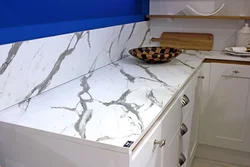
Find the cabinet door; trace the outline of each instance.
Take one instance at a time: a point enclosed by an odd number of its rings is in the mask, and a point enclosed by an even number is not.
[[[163,149],[163,156],[164,154],[163,160],[162,167],[178,167],[179,157],[180,153],[179,152],[179,143],[180,139],[179,130],[178,130],[175,135],[173,139],[169,144],[168,146]]]
[[[174,142],[174,136],[179,136],[179,129],[181,121],[181,97],[178,97],[165,111],[163,115],[158,119],[152,127],[142,139],[139,144],[133,152],[131,167],[165,167],[166,162],[169,164],[177,164],[178,160],[178,156],[179,144],[179,138],[177,142]],[[163,145],[160,144],[165,141]]]
[[[163,155],[162,162],[162,167],[177,167],[178,163],[179,155],[179,149],[180,133],[181,117],[181,112],[182,114],[181,107],[181,100],[180,100],[182,96],[180,96],[177,101],[177,103],[171,107],[172,113],[169,113],[169,116],[164,121],[162,124],[162,128],[165,129],[167,129],[169,123],[170,123],[175,126],[172,126],[171,129],[175,129],[174,134],[172,130],[171,133],[172,135],[167,131],[166,130],[162,131],[164,138],[168,140],[167,144],[162,150],[163,153],[161,154]],[[176,123],[171,123],[171,122],[175,122]],[[171,139],[170,137],[171,135]]]
[[[157,123],[151,128],[151,129],[143,138],[143,139],[139,144],[135,150],[133,151],[132,162],[131,167],[163,167],[161,166],[162,152],[162,148],[154,144],[155,139],[156,140],[160,140],[159,141],[164,139],[162,136],[162,132],[161,121]]]
[[[157,149],[150,159],[147,165],[145,166],[148,167],[162,167],[161,164],[162,152],[160,148],[157,148]]]
[[[207,81],[209,81],[209,71],[210,64],[203,64],[203,65],[200,72],[198,74],[198,79],[197,84],[194,91],[194,103],[195,101],[193,112],[191,118],[192,116],[192,122],[190,130],[190,137],[188,153],[188,159],[187,166],[190,167],[192,164],[198,145],[199,127],[199,117],[200,111],[201,113],[203,109],[206,104],[206,100],[207,99],[203,98],[203,93],[208,92],[208,88]]]
[[[185,91],[189,91],[193,93],[192,98],[193,103],[188,110],[186,115],[183,114],[183,119],[181,128],[182,134],[182,138],[181,136],[180,143],[181,153],[185,156],[187,161],[182,165],[185,167],[189,167],[189,164],[191,164],[196,150],[198,137],[198,130],[199,110],[199,98],[198,94],[200,90],[198,88],[202,88],[202,84],[204,79],[200,78],[201,74],[201,70],[198,70],[192,79],[189,84],[191,84],[186,88],[190,88],[189,89]],[[185,135],[183,133],[186,131]],[[184,109],[183,107],[182,110]]]
[[[249,89],[250,81],[249,83],[250,67],[248,66],[238,65],[216,64],[211,64],[211,71],[208,102],[205,111],[201,116],[201,130],[200,143],[205,144],[226,148],[244,151],[250,151],[250,145],[247,140],[247,138],[249,131],[247,127],[249,124],[249,116],[250,110],[247,109],[248,103]]]

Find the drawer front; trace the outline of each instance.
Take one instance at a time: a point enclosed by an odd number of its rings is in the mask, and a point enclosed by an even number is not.
[[[222,77],[241,77],[250,79],[250,75],[249,70],[250,72],[250,66],[242,65],[223,65],[226,67],[224,72],[222,73]]]
[[[154,145],[154,141],[157,140],[163,140],[162,137],[161,133],[162,129],[161,128],[160,123],[159,123],[153,127],[150,132],[147,133],[147,134],[140,143],[135,150],[132,157],[132,167],[145,167],[151,164],[152,166],[153,164],[157,165],[160,163],[161,159],[161,148],[157,146]],[[155,167],[157,167],[156,165]]]
[[[164,154],[163,163],[162,167],[178,167],[179,157],[180,152],[179,151],[179,141],[180,139],[179,130],[178,130],[175,135],[173,139],[169,145],[170,146],[165,147],[164,150]]]
[[[146,167],[161,167],[161,162],[162,154],[162,150],[158,148],[152,155],[151,158],[147,164]]]
[[[167,108],[165,112],[161,117],[160,119],[156,121],[156,122],[146,135],[145,135],[143,139],[136,148],[133,152],[132,159],[132,167],[140,167],[153,166],[155,163],[155,167],[161,167],[160,163],[162,162],[162,151],[163,149],[168,147],[173,139],[176,133],[179,129],[181,122],[181,107],[180,96],[174,103]],[[155,140],[157,141],[161,141],[165,140],[166,141],[164,146],[160,147],[160,145],[158,144],[154,144]]]
[[[182,112],[181,111],[181,101],[179,97],[175,104],[170,107],[171,108],[167,110],[166,116],[162,122],[162,134],[166,140],[167,145],[169,145],[173,138],[177,130],[179,130],[181,123]]]

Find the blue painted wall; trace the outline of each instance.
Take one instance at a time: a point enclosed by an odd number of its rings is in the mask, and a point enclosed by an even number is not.
[[[149,11],[149,0],[0,0],[0,44],[9,43],[23,40],[32,39],[72,32],[117,25],[145,20],[145,16]]]

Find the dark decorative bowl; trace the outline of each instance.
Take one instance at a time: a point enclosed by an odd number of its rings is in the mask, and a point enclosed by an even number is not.
[[[174,58],[180,55],[183,52],[179,49],[172,48],[166,47],[144,47],[142,48],[137,48],[129,50],[129,53],[134,57],[141,60],[145,61],[149,63],[153,63],[168,62],[173,58]]]

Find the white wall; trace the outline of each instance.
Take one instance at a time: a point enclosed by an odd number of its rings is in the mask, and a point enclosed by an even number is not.
[[[220,15],[250,15],[250,11],[249,9],[250,5],[250,1],[248,0],[151,0],[150,3],[150,14],[175,14],[179,12],[188,5],[192,6],[193,8],[202,13],[211,13],[217,9],[223,4],[225,4],[224,8],[217,14]]]
[[[226,47],[231,46],[235,46],[236,40],[236,35],[238,30],[244,26],[245,21],[241,20],[226,20],[188,19],[151,19],[151,37],[160,37],[162,32],[184,32],[207,33],[212,33],[214,36],[214,43],[213,50],[222,50]],[[219,7],[223,4],[225,4],[225,6],[221,12],[217,15],[250,15],[250,0],[151,0],[150,7],[150,14],[175,14],[181,11],[186,5],[190,5],[198,11],[202,13],[210,13]],[[159,43],[152,43],[152,45],[159,45]]]
[[[160,37],[163,31],[164,32],[184,32],[205,33],[212,33],[214,36],[214,41],[213,50],[222,50],[226,47],[231,46],[235,46],[236,40],[236,36],[237,32],[240,28],[244,26],[244,21],[228,20],[209,20],[203,19],[205,20],[191,19],[151,19],[151,23],[150,27],[151,31],[151,37]],[[151,44],[154,45],[159,45],[159,43],[152,42]]]

